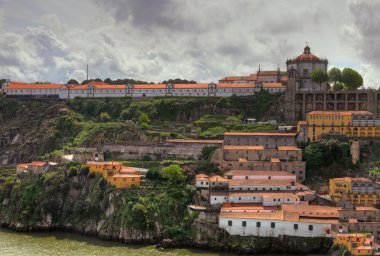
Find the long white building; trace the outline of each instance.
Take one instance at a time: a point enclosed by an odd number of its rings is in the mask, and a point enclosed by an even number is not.
[[[280,210],[275,210],[274,208],[245,206],[243,205],[236,210],[229,205],[222,207],[219,218],[219,227],[225,230],[231,235],[271,237],[287,236],[310,237],[331,237],[332,226],[339,223],[339,212],[340,208],[334,207],[310,205],[294,205],[282,205]]]
[[[97,82],[93,81],[83,85],[61,84],[35,84],[7,81],[3,86],[6,95],[15,96],[26,96],[55,97],[63,99],[72,99],[77,97],[88,98],[117,97],[168,97],[177,96],[200,97],[228,97],[233,95],[240,96],[248,96],[265,89],[270,93],[276,93],[285,92],[286,87],[281,83],[271,83],[261,82],[254,84],[250,83],[244,84],[214,84],[216,83],[202,84],[144,84],[112,85],[101,82]]]

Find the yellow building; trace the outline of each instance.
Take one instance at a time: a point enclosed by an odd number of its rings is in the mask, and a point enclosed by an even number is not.
[[[361,205],[372,206],[380,203],[380,184],[377,183],[365,178],[358,178],[344,177],[342,178],[338,178],[330,179],[329,184],[330,198],[336,202],[342,202],[340,203],[348,202],[353,205]]]
[[[353,255],[373,255],[373,248],[371,245],[372,243],[370,239],[366,237],[366,235],[358,233],[354,233],[350,234],[337,234],[334,241],[334,244],[337,244],[345,246],[349,252]]]
[[[107,181],[114,185],[118,188],[124,188],[134,186],[140,186],[141,179],[140,177],[142,176],[135,174],[125,174],[119,173],[121,174],[116,174],[112,176],[107,176]]]
[[[86,164],[89,168],[90,172],[101,173],[105,178],[108,182],[114,185],[118,188],[124,188],[134,186],[140,186],[141,180],[141,176],[138,171],[131,168],[125,167],[119,162],[89,162]]]
[[[121,170],[123,166],[122,165],[120,162],[95,162],[91,161],[86,164],[91,172],[95,172],[100,173],[104,175],[108,174],[108,172],[119,173]]]
[[[309,141],[318,141],[322,139],[322,135],[327,134],[337,134],[344,135],[347,137],[380,137],[380,119],[375,117],[371,112],[365,111],[313,111],[306,114],[307,130]],[[302,123],[303,125],[305,121],[299,121],[301,122],[297,126],[299,132]]]

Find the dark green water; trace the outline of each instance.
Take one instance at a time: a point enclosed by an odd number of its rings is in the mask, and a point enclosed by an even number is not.
[[[96,256],[117,256],[121,255],[136,256],[194,256],[203,255],[207,256],[226,255],[226,254],[213,253],[206,251],[182,249],[169,250],[157,249],[153,246],[131,246],[116,242],[101,241],[95,238],[68,233],[55,232],[39,233],[18,233],[11,231],[0,229],[0,255],[18,256],[23,255],[31,255],[35,256],[50,255],[59,256],[63,255]]]
[[[21,256],[25,255],[30,256],[60,256],[64,255],[77,256],[118,256],[122,255],[135,256],[207,256],[229,256],[233,254],[217,253],[208,251],[184,249],[175,249],[171,250],[165,249],[157,249],[153,246],[136,246],[126,245],[122,243],[116,242],[103,241],[93,237],[83,236],[71,233],[61,232],[49,232],[21,233],[0,229],[0,256]]]

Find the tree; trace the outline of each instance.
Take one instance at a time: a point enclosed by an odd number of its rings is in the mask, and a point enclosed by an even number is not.
[[[173,84],[196,84],[197,82],[193,80],[189,80],[177,78],[173,79],[171,79],[162,81],[162,84],[172,83]]]
[[[319,83],[320,87],[320,91],[321,89],[321,84],[328,81],[328,73],[322,68],[315,68],[311,73],[311,78],[313,82]]]
[[[324,161],[323,157],[323,153],[320,145],[321,144],[313,142],[315,143],[311,143],[307,146],[306,147],[303,153],[303,157],[306,162],[307,169],[310,170],[316,170],[322,166]]]
[[[79,82],[78,81],[74,79],[70,79],[66,84],[70,84],[79,85]]]
[[[344,88],[344,84],[341,82],[337,82],[333,85],[332,89],[335,91],[342,91]]]
[[[328,78],[329,82],[333,84],[333,87],[335,87],[337,83],[341,83],[342,81],[342,73],[340,69],[335,67],[332,67],[328,73]]]
[[[168,180],[169,183],[175,185],[173,184],[177,184],[183,182],[186,178],[181,167],[180,166],[176,164],[173,164],[169,166],[163,168],[161,174],[164,179]]]
[[[351,90],[356,90],[361,86],[363,85],[363,79],[361,75],[356,71],[350,68],[344,68],[342,72],[342,81],[345,85],[346,89]]]
[[[139,124],[142,125],[144,124],[149,125],[147,124],[151,121],[150,120],[147,114],[143,112],[140,112],[140,114],[138,120]]]

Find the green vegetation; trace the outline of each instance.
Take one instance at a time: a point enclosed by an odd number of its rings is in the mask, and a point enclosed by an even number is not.
[[[311,75],[311,77],[312,81],[317,83],[320,84],[320,90],[321,88],[321,84],[328,81],[328,74],[326,70],[322,68],[317,68],[313,70],[310,75]]]
[[[186,207],[192,200],[194,188],[190,186],[177,185],[173,183],[167,186],[163,185],[158,189],[147,190],[136,188],[118,190],[106,182],[100,174],[93,174],[86,175],[80,168],[81,177],[72,174],[73,170],[77,171],[77,166],[71,166],[66,176],[64,172],[51,172],[38,176],[27,175],[15,176],[7,176],[0,184],[0,201],[8,204],[0,204],[0,218],[4,221],[17,223],[18,229],[25,230],[38,228],[39,223],[47,223],[50,227],[70,225],[75,230],[82,231],[86,229],[93,230],[100,228],[99,232],[104,236],[117,237],[121,228],[137,231],[136,239],[140,239],[145,234],[151,234],[156,238],[161,237],[161,231],[166,238],[183,240],[189,237],[188,224],[192,219],[188,217]],[[106,213],[111,207],[113,211]],[[161,230],[156,230],[159,225]],[[51,222],[47,219],[51,218]],[[99,227],[97,223],[101,223]]]
[[[349,147],[349,143],[344,141],[340,141],[336,139],[331,139],[327,140],[323,140],[319,142],[312,142],[304,145],[303,156],[304,161],[306,161],[307,178],[311,179],[319,176],[327,178],[340,176],[344,173],[347,168],[353,168],[351,160]]]
[[[169,166],[163,168],[161,172],[161,176],[169,182],[169,184],[173,185],[178,184],[184,181],[186,177],[185,176],[182,169],[179,165],[175,164],[173,164]]]
[[[363,85],[363,79],[361,75],[356,71],[350,68],[345,68],[341,70],[335,67],[331,69],[330,70],[328,74],[328,80],[332,85],[333,90],[337,90],[337,91],[345,89],[346,90],[355,90],[359,88],[359,87]]]

